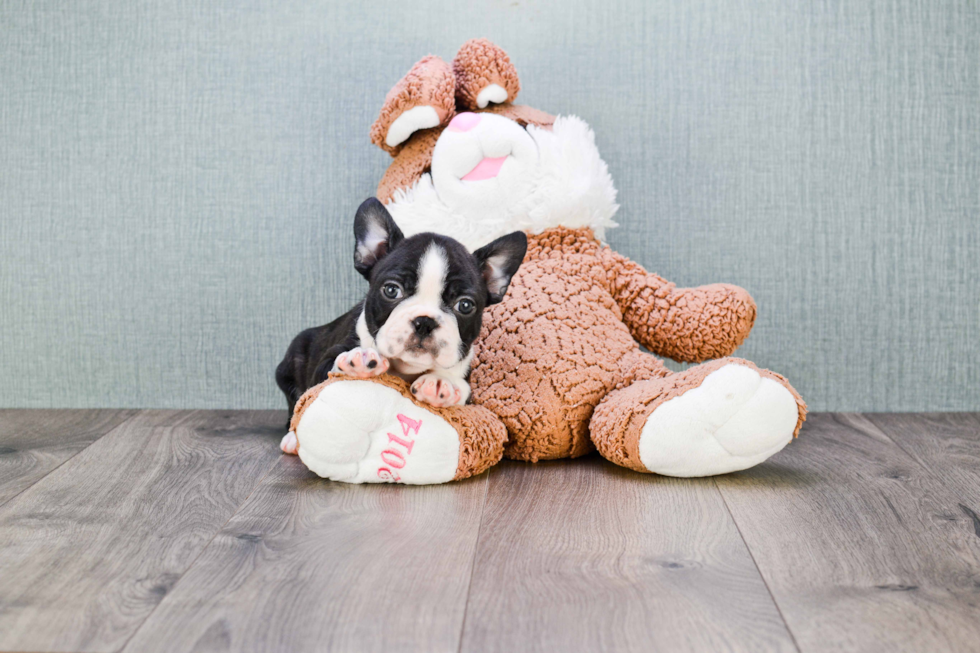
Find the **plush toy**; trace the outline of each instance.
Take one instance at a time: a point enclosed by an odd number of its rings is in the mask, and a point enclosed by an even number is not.
[[[530,236],[527,254],[502,303],[487,309],[470,377],[473,405],[438,410],[413,400],[403,381],[385,376],[366,381],[333,377],[303,397],[292,421],[302,460],[320,476],[352,482],[438,483],[480,473],[502,457],[531,461],[581,456],[597,449],[608,460],[637,471],[684,477],[714,475],[748,468],[769,458],[794,438],[806,416],[805,402],[782,376],[729,356],[746,338],[756,317],[756,306],[746,290],[726,283],[681,289],[610,249],[602,240],[616,210],[616,191],[587,124],[577,117],[557,117],[513,103],[521,85],[507,54],[485,39],[466,42],[450,66],[433,55],[420,60],[388,95],[370,139],[394,157],[376,193],[406,235],[430,230],[451,236],[473,249],[518,228]],[[700,365],[672,374],[654,354]]]

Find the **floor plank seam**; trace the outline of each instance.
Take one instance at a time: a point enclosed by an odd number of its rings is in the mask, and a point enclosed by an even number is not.
[[[235,509],[226,521],[221,527],[217,529],[207,543],[190,562],[173,585],[168,591],[167,595],[172,594],[201,557],[209,548],[215,539],[238,513],[264,481],[281,462],[281,457],[273,460],[271,465],[255,484],[249,493]],[[150,620],[153,615],[166,599],[165,595],[153,608],[117,651],[124,651],[132,640]]]
[[[728,503],[724,493],[718,485],[716,480],[712,480],[719,495],[749,555],[757,572],[765,587],[786,629],[796,650],[801,653],[802,650],[791,627],[790,626],[769,584],[764,576],[752,550],[744,536],[740,527]]]
[[[0,508],[5,506],[36,485],[48,477],[67,463],[86,450],[100,440],[124,426],[140,415],[143,411],[137,411],[132,415],[125,419],[114,427],[107,431],[90,442],[71,455],[46,473],[16,493],[0,503]]]
[[[478,527],[473,549],[473,554],[470,569],[470,574],[467,585],[466,600],[465,599],[463,618],[461,622],[457,648],[457,653],[461,653],[466,621],[468,613],[472,584],[480,541],[483,530],[483,525],[486,514],[486,507],[489,496],[491,474],[493,473],[493,467],[487,471],[484,495],[481,505],[481,509],[480,522]]]

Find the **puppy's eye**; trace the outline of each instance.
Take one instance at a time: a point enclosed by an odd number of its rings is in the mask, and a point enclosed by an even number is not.
[[[399,284],[392,282],[388,282],[383,285],[381,291],[384,297],[390,300],[395,300],[403,297],[403,290]]]
[[[469,315],[473,313],[476,307],[475,302],[468,298],[461,298],[456,304],[454,308],[456,311],[462,315]]]

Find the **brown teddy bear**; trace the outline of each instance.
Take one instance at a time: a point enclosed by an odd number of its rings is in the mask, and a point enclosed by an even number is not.
[[[596,449],[608,460],[634,470],[676,476],[704,476],[746,469],[780,451],[798,432],[807,412],[803,400],[782,376],[729,356],[748,337],[757,309],[746,290],[726,283],[681,289],[612,250],[602,240],[616,210],[616,192],[587,123],[576,117],[557,117],[513,103],[520,87],[516,71],[504,51],[483,38],[466,42],[450,66],[436,56],[425,57],[391,90],[371,131],[371,140],[394,157],[376,192],[406,235],[432,230],[453,237],[473,249],[517,228],[529,234],[528,252],[503,302],[487,309],[470,376],[473,405],[439,409],[415,401],[401,380],[386,376],[368,382],[334,377],[306,394],[297,407],[292,423],[302,460],[320,476],[351,482],[437,483],[477,474],[504,457],[530,461],[581,456]],[[658,355],[698,365],[674,374],[640,345]]]

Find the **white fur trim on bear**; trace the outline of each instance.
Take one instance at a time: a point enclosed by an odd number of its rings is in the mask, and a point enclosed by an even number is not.
[[[418,106],[404,112],[392,123],[387,132],[385,142],[390,147],[394,147],[404,142],[416,131],[438,126],[440,121],[438,114],[434,107],[428,106]]]
[[[481,122],[466,132],[444,130],[433,153],[432,173],[424,174],[412,188],[397,191],[387,207],[396,222],[406,235],[432,231],[455,238],[472,250],[515,230],[539,233],[551,227],[592,228],[598,238],[604,239],[605,229],[617,226],[612,219],[617,210],[615,187],[595,144],[593,132],[582,119],[572,116],[557,118],[551,130],[528,125],[526,132],[509,119],[493,114],[480,114]],[[460,184],[459,179],[479,161],[481,155],[491,157],[509,156],[497,178]],[[443,180],[435,184],[433,178]]]
[[[416,405],[395,390],[381,384],[361,381],[337,381],[325,387],[303,413],[296,430],[299,446],[299,457],[310,470],[322,477],[349,483],[395,482],[407,484],[432,484],[448,482],[456,476],[459,457],[459,437],[454,427],[440,417]]]
[[[786,446],[792,439],[798,418],[797,404],[789,390],[775,380],[763,377],[756,371],[743,365],[729,364],[709,374],[700,386],[664,403],[649,416],[640,436],[639,451],[641,461],[648,470],[662,475],[682,477],[696,477],[722,474],[749,468],[765,460]]]
[[[491,102],[499,104],[505,102],[508,98],[507,90],[497,84],[491,84],[481,90],[477,97],[477,106],[480,108],[486,108]]]

